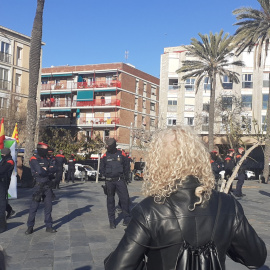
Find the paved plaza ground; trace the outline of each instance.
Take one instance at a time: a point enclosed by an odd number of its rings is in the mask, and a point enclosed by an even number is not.
[[[45,233],[43,209],[42,203],[36,217],[36,223],[33,234],[27,236],[24,233],[27,228],[26,223],[28,215],[28,210],[32,194],[31,189],[25,188],[18,188],[18,199],[10,200],[10,203],[16,212],[15,216],[8,220],[8,230],[0,235],[0,244],[4,247],[9,258],[7,270],[24,270],[28,269],[51,270],[99,270],[104,269],[103,264],[104,258],[114,249],[121,238],[125,229],[122,225],[121,214],[117,219],[117,228],[114,230],[109,229],[106,207],[106,198],[101,187],[103,182],[76,182],[73,184],[62,184],[61,189],[55,191],[57,198],[53,203],[53,213],[54,227],[59,231],[55,234]],[[259,184],[257,180],[245,182],[243,191],[247,196],[240,200],[248,219],[267,246],[268,254],[270,254],[270,221],[269,217],[270,203],[270,184]],[[128,186],[132,203],[132,207],[142,199],[140,192],[142,182],[134,181]],[[227,269],[234,270],[248,269],[227,259],[226,263]],[[265,266],[259,269],[264,270],[269,269],[270,265],[270,256],[268,256]]]

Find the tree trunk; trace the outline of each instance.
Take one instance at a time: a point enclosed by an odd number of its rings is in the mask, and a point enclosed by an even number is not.
[[[214,146],[214,127],[215,109],[215,99],[216,81],[216,74],[213,74],[213,76],[211,79],[212,83],[211,84],[211,92],[209,108],[209,129],[208,134],[209,152],[213,150]]]
[[[224,179],[221,187],[220,192],[228,193],[229,190],[232,183],[238,172],[240,167],[243,162],[251,152],[254,149],[258,146],[261,145],[261,142],[257,142],[257,143],[252,146],[252,147],[248,149],[244,155],[235,167],[233,172],[229,179],[228,178],[227,185],[225,180]],[[224,186],[226,185],[226,187]]]
[[[269,74],[269,88],[268,103],[267,110],[266,123],[267,127],[265,143],[264,160],[264,166],[263,175],[265,179],[265,183],[268,183],[269,173],[269,168],[270,150],[270,137],[269,139],[270,133],[270,72]]]
[[[42,34],[43,16],[43,12],[44,4],[45,0],[37,0],[37,8],[32,30],[30,47],[29,70],[29,96],[27,106],[27,116],[26,127],[27,127],[25,148],[24,163],[25,166],[29,166],[29,160],[35,148],[35,139],[37,123],[37,90],[40,77],[40,66]]]

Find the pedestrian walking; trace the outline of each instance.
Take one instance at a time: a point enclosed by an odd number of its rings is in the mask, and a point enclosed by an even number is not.
[[[146,269],[162,270],[169,269],[193,270],[198,269],[208,269],[225,270],[226,255],[250,269],[257,269],[263,265],[267,256],[266,245],[248,222],[241,205],[234,197],[214,190],[215,182],[209,160],[209,154],[199,137],[190,128],[178,126],[161,130],[153,136],[148,146],[148,154],[146,158],[146,172],[144,176],[143,193],[147,197],[135,206],[132,211],[132,217],[123,237],[114,251],[104,260],[105,270],[123,270]]]
[[[52,203],[54,196],[52,189],[52,181],[49,179],[50,175],[56,172],[56,168],[55,164],[51,164],[51,160],[47,156],[49,146],[43,142],[39,142],[37,146],[37,154],[33,155],[29,162],[33,177],[35,178],[36,183],[33,189],[33,193],[29,211],[29,214],[27,222],[28,227],[25,233],[26,235],[32,234],[35,222],[35,218],[37,210],[41,201],[45,202],[44,203],[44,214],[45,218],[44,219],[46,227],[46,232],[55,233],[56,231],[52,226],[52,215],[51,217],[52,209]]]
[[[14,216],[15,212],[12,208],[8,202],[8,191],[10,184],[12,172],[14,168],[14,162],[11,156],[11,152],[9,148],[3,148],[1,151],[0,172],[0,232],[4,232],[6,229],[6,219],[9,219],[13,214]]]
[[[128,179],[128,166],[126,157],[124,153],[116,148],[116,140],[113,138],[109,138],[106,143],[107,152],[103,155],[101,159],[100,170],[101,174],[105,177],[105,192],[107,196],[107,208],[110,227],[112,229],[116,228],[115,219],[115,194],[116,192],[119,198],[120,204],[124,217],[123,226],[127,226],[130,220],[129,201],[129,197],[126,180]]]
[[[236,197],[242,197],[247,195],[245,194],[243,194],[242,191],[242,187],[244,183],[246,177],[245,172],[247,165],[247,160],[245,159],[241,165],[238,171],[238,180],[236,186],[236,190],[235,188],[234,195]],[[239,147],[241,148],[238,148],[238,153],[236,157],[236,163],[238,164],[239,162],[242,158],[245,152],[245,150],[243,147]]]
[[[76,159],[74,158],[74,154],[70,154],[72,155],[69,158],[67,164],[68,162],[68,168],[67,179],[67,183],[71,180],[73,184],[75,181],[75,165]]]
[[[67,160],[64,155],[63,152],[63,150],[59,150],[59,155],[58,153],[55,157],[56,166],[56,170],[57,168],[55,181],[56,183],[56,189],[59,189],[60,187],[60,181],[62,180],[63,174],[63,168],[64,164],[67,164]]]

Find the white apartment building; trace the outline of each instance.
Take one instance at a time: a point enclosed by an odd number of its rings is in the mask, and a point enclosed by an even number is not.
[[[161,128],[168,126],[182,124],[193,126],[197,133],[207,138],[208,130],[208,115],[210,96],[210,85],[207,77],[201,84],[197,92],[195,89],[195,78],[189,78],[185,81],[181,80],[182,74],[177,74],[176,70],[180,68],[183,60],[192,60],[193,56],[182,46],[165,48],[161,58],[160,81],[160,116],[159,123]],[[222,77],[222,82],[217,80],[216,100],[222,100],[222,104],[229,110],[233,109],[233,103],[234,97],[241,101],[242,106],[238,116],[243,120],[242,124],[244,129],[244,118],[246,126],[248,119],[248,127],[251,134],[255,132],[251,121],[255,118],[261,129],[265,129],[265,118],[267,109],[269,89],[270,58],[269,56],[263,68],[254,68],[254,59],[253,52],[249,53],[245,51],[237,58],[245,63],[245,67],[238,67],[232,66],[231,69],[239,74],[240,84],[232,83],[227,76]],[[223,124],[223,117],[216,115],[215,130],[215,144],[219,144],[220,139],[225,132]],[[236,56],[233,60],[237,60]]]

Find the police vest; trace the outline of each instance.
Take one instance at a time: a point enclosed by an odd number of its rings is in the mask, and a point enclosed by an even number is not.
[[[106,159],[105,166],[105,176],[109,178],[119,177],[123,176],[124,170],[124,157],[121,152],[122,151],[117,151],[117,152],[113,154],[107,152],[105,158]]]

